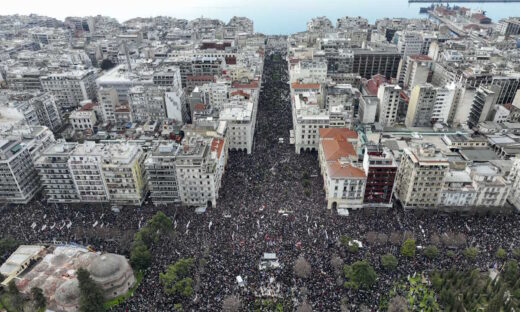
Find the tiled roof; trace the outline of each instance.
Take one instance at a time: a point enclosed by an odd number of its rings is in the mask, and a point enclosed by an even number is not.
[[[331,162],[327,164],[327,169],[328,173],[331,178],[364,178],[365,174],[364,170],[361,169],[353,166],[349,164],[342,165],[341,163],[336,161],[337,162]]]
[[[320,84],[318,83],[292,83],[291,86],[291,88],[296,89],[318,89],[320,88]]]
[[[325,160],[328,161],[334,161],[339,159],[357,155],[355,150],[351,143],[346,141],[345,137],[338,136],[332,139],[325,139],[321,141],[322,147],[324,152]]]
[[[320,138],[334,138],[338,136],[345,137],[343,138],[350,139],[356,139],[358,138],[358,134],[354,131],[346,128],[320,128],[319,131]]]
[[[216,151],[217,155],[217,158],[220,158],[222,151],[224,143],[225,142],[221,139],[218,139],[214,138],[211,143],[211,151],[214,152]]]

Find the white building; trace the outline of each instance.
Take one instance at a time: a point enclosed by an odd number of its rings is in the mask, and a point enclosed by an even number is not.
[[[227,150],[226,141],[223,139],[207,137],[191,136],[184,139],[182,148],[176,159],[176,166],[179,195],[183,204],[189,206],[208,206],[215,207],[217,203],[219,188],[220,190],[221,180],[227,161]]]
[[[466,169],[473,181],[473,186],[477,192],[477,196],[475,202],[475,206],[490,207],[496,207],[498,208],[503,207],[511,191],[511,182],[505,178],[498,168],[490,164],[481,164],[477,165],[469,166]]]
[[[79,196],[70,171],[68,161],[77,144],[78,143],[66,142],[58,142],[50,146],[42,152],[40,157],[35,162],[35,166],[39,173],[40,179],[47,202],[52,203],[62,203],[79,202]]]
[[[32,126],[46,126],[52,131],[58,130],[62,124],[61,116],[53,96],[49,92],[42,93],[36,92],[38,93],[24,93],[6,94],[6,104],[10,107],[14,108],[23,114],[26,124]]]
[[[32,156],[26,144],[21,140],[0,139],[0,176],[3,176],[0,180],[0,202],[24,204],[28,203],[36,194],[41,188],[37,172],[33,164]]]
[[[317,82],[324,82],[327,78],[327,64],[325,61],[311,60],[300,60],[290,71],[290,82],[308,81]]]
[[[255,113],[253,110],[253,102],[249,101],[235,99],[223,105],[222,109],[220,110],[219,119],[221,121],[225,121],[227,125],[226,135],[228,148],[232,150],[247,151],[247,155],[252,153],[255,127]]]
[[[97,121],[96,115],[94,110],[84,110],[80,109],[72,112],[69,116],[69,121],[73,129],[79,131],[83,131],[88,129],[93,130],[94,126],[96,125]]]
[[[477,193],[473,185],[473,181],[468,173],[464,170],[452,170],[447,172],[438,201],[437,206],[450,208],[451,207],[464,210],[465,209],[469,209],[474,206],[477,195]]]
[[[421,84],[423,85],[418,85],[412,90],[408,106],[405,122],[407,127],[428,127],[437,122],[447,122],[449,118],[454,100],[455,92],[455,85],[451,85],[445,88],[435,87],[430,84]]]
[[[373,96],[363,96],[360,98],[359,111],[359,119],[361,123],[366,124],[371,124],[375,123],[377,111],[377,108],[379,104],[379,101],[377,97]]]
[[[345,128],[337,128],[333,129],[319,129],[319,135],[320,139],[318,156],[322,175],[323,177],[328,209],[355,209],[362,208],[366,183],[366,176],[362,166],[362,163],[358,161],[358,156],[354,146],[357,142],[357,133]]]
[[[378,112],[379,118],[379,123],[383,126],[391,126],[395,124],[399,105],[401,88],[397,85],[384,84],[379,86],[377,95],[379,100],[379,108]]]
[[[515,158],[513,164],[509,178],[510,181],[512,181],[511,189],[508,200],[512,204],[516,207],[516,209],[520,210],[520,158]]]
[[[108,202],[109,197],[102,170],[102,165],[104,154],[104,146],[90,141],[88,141],[83,144],[77,145],[68,160],[68,166],[81,202]]]
[[[115,88],[100,88],[98,92],[99,96],[99,102],[101,106],[101,109],[103,113],[103,119],[105,122],[109,122],[116,123],[116,117],[115,113],[116,109],[119,105],[119,99],[118,94]]]
[[[63,111],[71,110],[79,106],[80,102],[85,100],[94,99],[96,96],[96,85],[95,81],[96,77],[96,72],[93,70],[76,70],[68,72],[52,74],[41,77],[41,81],[44,92],[45,91],[51,92],[54,96],[59,107]]]

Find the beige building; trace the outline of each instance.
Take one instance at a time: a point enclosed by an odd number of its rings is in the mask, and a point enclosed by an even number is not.
[[[449,170],[449,162],[433,145],[424,144],[411,148],[405,148],[397,174],[396,181],[396,196],[401,202],[404,208],[417,208],[430,209],[435,207],[438,203],[446,174]]]
[[[357,143],[358,136],[356,132],[345,128],[333,128],[323,129],[319,129],[320,140],[319,147],[319,160],[321,172],[323,177],[328,209],[345,209],[349,208],[356,209],[363,207],[363,201],[366,184],[366,176],[361,163],[354,147]]]
[[[189,206],[208,206],[215,207],[216,205],[222,177],[227,161],[227,145],[224,139],[195,135],[185,137],[182,148],[176,159],[176,167],[179,195],[183,204]]]

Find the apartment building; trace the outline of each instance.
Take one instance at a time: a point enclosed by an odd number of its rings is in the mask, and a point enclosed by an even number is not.
[[[78,144],[67,160],[69,169],[81,202],[90,202],[94,203],[99,202],[109,202],[109,196],[103,175],[102,165],[104,155],[105,157],[104,145],[94,143],[96,142],[88,141],[83,144]]]
[[[398,167],[397,163],[391,153],[385,151],[381,145],[377,145],[367,144],[365,147],[365,152],[363,160],[363,167],[366,177],[366,185],[364,193],[364,198],[363,202],[365,207],[392,207],[392,201],[394,188],[394,184]]]
[[[0,139],[0,202],[8,203],[25,204],[31,200],[41,188],[37,171],[34,166],[31,153],[27,145],[21,139]]]
[[[58,142],[55,144],[50,146],[42,152],[40,157],[35,162],[35,167],[38,171],[44,194],[48,203],[68,203],[79,202],[80,198],[70,170],[68,161],[72,154],[78,143],[72,142]]]
[[[176,168],[179,193],[182,203],[189,206],[205,206],[215,207],[217,203],[219,188],[220,190],[221,180],[227,161],[227,145],[225,139],[206,137],[195,135],[184,139],[183,145],[176,159]]]
[[[61,111],[69,111],[79,106],[82,101],[95,99],[97,95],[96,90],[97,90],[95,81],[96,79],[96,72],[93,70],[77,70],[68,72],[51,74],[41,77],[42,89],[53,94]]]
[[[146,184],[145,168],[144,164],[146,155],[139,145],[131,145],[127,143],[117,143],[115,144],[105,144],[104,149],[103,160],[101,165],[102,173],[105,183],[109,201],[114,204],[121,205],[136,205],[140,206],[144,200],[147,191]]]
[[[423,84],[415,86],[411,93],[406,116],[405,123],[407,127],[428,127],[437,122],[447,122],[449,118],[454,100],[455,92],[455,86],[453,85],[445,88],[435,87],[430,84]]]
[[[432,209],[437,205],[446,174],[449,170],[449,162],[434,146],[427,144],[423,144],[409,148],[405,148],[402,157],[396,179],[395,194],[405,208],[411,208]]]
[[[160,142],[149,154],[145,162],[145,166],[147,174],[147,178],[148,188],[150,192],[150,198],[154,205],[165,205],[173,203],[178,203],[182,200],[179,195],[179,188],[177,180],[176,163],[176,158],[180,151],[180,146],[174,143],[166,142]]]
[[[399,108],[401,88],[397,85],[383,84],[379,86],[377,92],[377,96],[379,100],[378,114],[379,118],[379,123],[383,126],[392,126],[396,123],[398,108]]]
[[[256,113],[253,108],[253,102],[235,99],[234,99],[229,102],[224,104],[220,111],[219,120],[226,122],[227,126],[226,135],[227,141],[227,145],[230,150],[246,151],[248,155],[252,153],[256,118]]]
[[[487,163],[485,164],[479,164],[468,166],[466,170],[472,179],[473,183],[472,183],[477,193],[474,205],[478,207],[494,207],[498,208],[503,207],[511,191],[511,183],[498,168],[491,164]]]

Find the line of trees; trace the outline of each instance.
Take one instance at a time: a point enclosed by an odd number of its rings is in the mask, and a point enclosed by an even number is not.
[[[173,233],[172,221],[161,211],[159,211],[150,219],[144,227],[143,227],[135,234],[130,253],[130,263],[135,270],[142,271],[149,267],[151,263],[151,254],[149,250],[154,243],[156,243],[161,235],[167,235]]]

